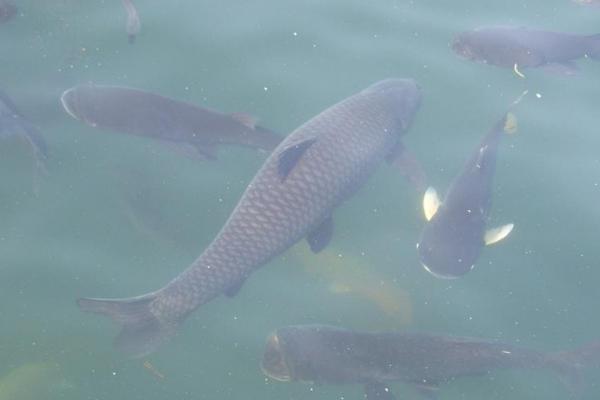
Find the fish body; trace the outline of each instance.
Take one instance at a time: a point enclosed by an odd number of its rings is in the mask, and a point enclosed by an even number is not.
[[[160,290],[131,299],[79,299],[79,305],[83,310],[108,315],[124,326],[116,345],[133,356],[141,356],[154,350],[196,308],[221,294],[234,295],[253,271],[265,264],[306,236],[314,250],[324,247],[331,235],[331,217],[334,209],[356,192],[384,159],[399,145],[401,137],[409,127],[420,104],[421,96],[419,87],[413,80],[390,79],[379,82],[327,109],[292,132],[270,155],[250,183],[226,223],[213,241],[191,266]]]
[[[0,0],[0,23],[3,23],[8,21],[12,19],[16,14],[18,10],[17,8],[11,1],[7,0]]]
[[[537,30],[527,28],[504,26],[497,27],[485,27],[458,34],[452,44],[452,49],[459,55],[468,59],[502,67],[521,68],[560,66],[564,67],[565,72],[574,70],[573,60],[588,56],[595,59],[600,59],[600,35],[582,35],[567,33]]]
[[[280,328],[268,338],[260,368],[267,376],[280,381],[306,381],[324,384],[364,384],[367,395],[379,388],[387,388],[379,393],[390,393],[387,383],[398,382],[413,384],[422,391],[434,393],[440,385],[461,377],[480,376],[498,369],[533,369],[548,368],[568,379],[573,378],[578,368],[590,364],[598,364],[600,348],[600,342],[594,342],[572,352],[546,353],[485,339],[414,333],[390,332],[359,332],[331,326],[315,325],[301,325]]]
[[[417,246],[420,260],[427,271],[440,278],[454,278],[464,275],[472,269],[484,245],[498,241],[510,233],[511,225],[507,225],[498,231],[491,231],[486,238],[486,224],[491,210],[492,184],[496,166],[497,150],[501,137],[506,133],[512,133],[516,128],[516,120],[510,112],[502,118],[483,139],[465,165],[462,171],[455,179],[448,190],[443,202],[440,203],[434,190],[428,189],[424,198],[424,209],[428,221],[423,230]]]
[[[20,112],[12,101],[4,92],[0,91],[0,137],[6,138],[14,135],[23,137],[30,144],[36,160],[39,166],[43,166],[43,162],[47,157],[47,145],[42,135],[36,127]]]
[[[216,158],[216,149],[218,145],[237,145],[271,151],[281,142],[283,137],[257,125],[252,117],[242,113],[227,114],[179,101],[141,90],[125,87],[84,84],[65,90],[60,99],[66,112],[73,117],[93,127],[161,140],[175,146],[186,152],[194,152],[198,157],[212,159]]]
[[[64,378],[59,365],[53,363],[35,362],[20,366],[12,370],[5,375],[0,377],[0,400],[34,400],[42,398],[63,398],[75,387]]]

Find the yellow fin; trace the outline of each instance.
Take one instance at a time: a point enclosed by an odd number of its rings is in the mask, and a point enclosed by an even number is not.
[[[518,64],[516,62],[513,67],[513,70],[515,74],[521,78],[525,79],[526,78],[524,74],[520,72],[518,68]]]
[[[509,134],[514,134],[517,130],[518,123],[516,117],[513,113],[509,112],[506,116],[505,120],[504,131]]]
[[[441,203],[438,195],[436,191],[433,187],[429,187],[426,191],[423,198],[423,210],[427,221],[431,220],[438,210]]]
[[[484,241],[486,245],[490,245],[498,242],[505,238],[510,234],[514,227],[514,224],[510,223],[502,226],[487,230],[484,236]]]

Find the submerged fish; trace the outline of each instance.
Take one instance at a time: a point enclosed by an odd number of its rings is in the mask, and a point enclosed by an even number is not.
[[[8,21],[13,18],[16,14],[18,10],[16,6],[10,1],[6,0],[0,0],[0,23],[3,23]]]
[[[428,188],[423,200],[423,208],[428,222],[424,228],[417,246],[420,260],[427,271],[440,278],[457,278],[472,270],[483,246],[495,243],[506,237],[513,228],[513,223],[489,230],[485,230],[491,207],[492,185],[496,164],[497,149],[501,138],[505,133],[512,133],[516,131],[516,119],[513,114],[507,113],[483,139],[460,173],[452,183],[442,203],[433,188]]]
[[[57,364],[40,362],[23,365],[9,372],[7,375],[0,377],[0,400],[35,400],[45,398],[63,397],[66,392],[73,389],[73,385],[67,381],[63,376],[60,368]]]
[[[306,381],[321,384],[365,384],[365,398],[370,399],[395,399],[387,383],[398,382],[410,384],[429,398],[434,398],[439,386],[460,377],[480,376],[499,369],[549,369],[557,373],[572,390],[581,389],[580,374],[581,367],[598,365],[600,360],[600,341],[593,342],[573,351],[546,353],[514,346],[495,341],[473,338],[414,333],[388,332],[375,333],[354,331],[330,326],[314,325],[282,327],[269,336],[260,367],[266,375],[278,381]]]
[[[127,299],[78,299],[81,310],[107,315],[124,327],[116,340],[117,347],[133,356],[140,356],[152,352],[166,338],[170,336],[192,311],[222,294],[234,296],[252,272],[265,264],[306,236],[314,252],[325,247],[332,235],[332,212],[360,188],[388,154],[392,152],[411,123],[421,101],[420,89],[414,80],[389,79],[379,82],[327,109],[292,132],[271,154],[248,186],[240,201],[215,239],[190,267],[161,289],[144,295]]]
[[[73,117],[93,127],[161,140],[192,156],[208,159],[215,159],[218,145],[237,145],[271,151],[282,141],[283,137],[256,125],[256,120],[251,116],[241,113],[227,114],[168,98],[155,94],[132,88],[87,84],[74,87],[65,91],[60,98],[66,112]]]
[[[132,1],[133,0],[122,0],[122,2],[127,14],[126,27],[126,32],[128,35],[128,40],[131,45],[135,42],[136,35],[138,35],[141,29],[141,22],[136,8]]]
[[[28,120],[21,113],[9,97],[0,90],[0,138],[4,138],[15,135],[24,138],[29,144],[31,148],[38,168],[45,172],[45,161],[47,157],[47,145],[38,129]]]
[[[576,66],[574,60],[584,57],[589,57],[596,60],[600,59],[600,34],[592,35],[583,35],[546,31],[517,27],[484,27],[458,34],[452,44],[452,49],[459,55],[468,59],[498,66],[513,68],[520,76],[519,68],[543,67],[549,70],[566,74],[572,74],[576,72]]]
[[[600,6],[600,0],[573,0],[571,1],[577,4],[583,5]]]
[[[294,254],[302,263],[309,274],[325,280],[329,283],[329,289],[332,293],[353,296],[373,304],[385,314],[385,321],[393,327],[409,325],[412,321],[412,302],[409,293],[393,282],[384,280],[381,276],[376,273],[368,258],[337,250],[332,248],[327,248],[317,254],[312,254],[306,246],[300,244],[294,247]]]

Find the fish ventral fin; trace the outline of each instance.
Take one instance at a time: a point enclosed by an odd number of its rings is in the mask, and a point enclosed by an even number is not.
[[[437,212],[442,202],[439,197],[436,190],[432,187],[428,187],[426,191],[423,198],[423,209],[426,220],[430,221]]]
[[[364,398],[367,400],[396,400],[396,398],[392,392],[388,385],[377,382],[372,383],[367,383],[364,388]]]
[[[243,277],[231,285],[223,292],[227,297],[231,298],[237,295],[241,289],[247,278]]]
[[[281,179],[283,183],[290,173],[297,164],[301,158],[308,148],[316,142],[316,139],[308,139],[292,145],[289,147],[281,151],[279,155],[278,162],[278,172]]]
[[[494,244],[504,239],[510,234],[514,227],[514,223],[509,223],[498,227],[487,230],[484,235],[484,241],[486,245]]]
[[[331,241],[333,233],[333,220],[331,216],[328,216],[318,227],[308,234],[307,239],[310,248],[313,253],[318,253],[324,249]]]
[[[230,113],[231,118],[232,118],[240,123],[245,126],[251,129],[255,129],[256,125],[258,122],[258,118],[255,117],[249,114],[241,112]]]
[[[508,112],[506,115],[503,129],[505,133],[509,134],[513,134],[517,132],[518,126],[518,122],[516,117],[512,112]]]

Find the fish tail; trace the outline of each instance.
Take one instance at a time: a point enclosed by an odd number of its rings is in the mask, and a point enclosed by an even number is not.
[[[550,354],[549,359],[551,366],[558,374],[561,381],[569,390],[574,397],[579,397],[585,388],[583,376],[583,368],[600,366],[600,340],[596,340],[571,351],[562,351]]]
[[[155,292],[136,297],[121,299],[81,298],[76,301],[82,311],[105,315],[109,317],[116,323],[122,326],[120,333],[115,339],[114,344],[116,348],[133,358],[139,358],[154,352],[163,342],[175,333],[177,324],[166,324],[160,320],[152,313],[151,304],[158,297],[158,292]]]
[[[599,61],[600,61],[600,34],[597,34],[589,36],[591,44],[588,56],[593,59]]]
[[[508,134],[512,134],[516,133],[518,128],[518,124],[516,116],[511,112],[507,112],[505,116],[504,121],[503,131]]]

